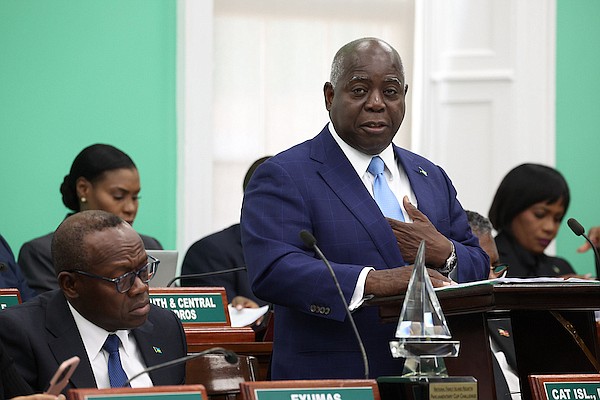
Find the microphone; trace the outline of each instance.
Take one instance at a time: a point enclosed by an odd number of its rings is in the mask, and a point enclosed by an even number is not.
[[[222,274],[235,272],[244,270],[248,269],[244,266],[227,269],[217,271],[213,271],[201,273],[184,275],[177,276],[173,278],[167,283],[166,287],[170,287],[175,281],[183,279],[194,278],[198,278],[202,277],[218,275]]]
[[[330,264],[316,243],[316,239],[311,233],[306,230],[302,230],[300,233],[300,237],[306,246],[314,250],[319,257],[326,265],[333,279],[345,310],[355,335],[358,342],[363,361],[365,379],[369,379],[369,368],[367,356],[364,345],[359,333],[352,315],[350,311],[334,271]]]
[[[125,387],[132,381],[142,375],[156,370],[176,365],[178,365],[207,354],[223,354],[227,362],[231,364],[236,364],[238,361],[238,357],[235,352],[218,347],[214,347],[200,352],[159,364],[149,367],[134,375],[126,381],[122,386]]]
[[[600,279],[600,256],[598,250],[596,246],[585,233],[585,230],[581,224],[577,220],[573,218],[569,218],[567,222],[568,226],[573,232],[577,236],[583,236],[586,240],[591,246],[594,252],[596,272],[596,280]]]

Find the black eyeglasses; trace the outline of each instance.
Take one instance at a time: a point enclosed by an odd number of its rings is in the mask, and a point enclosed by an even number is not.
[[[98,279],[101,279],[110,282],[115,283],[117,291],[120,293],[125,293],[132,287],[135,282],[136,277],[139,277],[143,283],[148,283],[154,276],[160,262],[161,261],[152,256],[148,255],[148,263],[136,271],[131,271],[116,278],[109,278],[101,276],[84,271],[75,269],[65,271],[68,272],[72,272]]]

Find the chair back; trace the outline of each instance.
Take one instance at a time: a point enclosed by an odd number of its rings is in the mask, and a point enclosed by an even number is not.
[[[256,357],[245,355],[238,355],[238,360],[234,365],[227,362],[223,354],[208,354],[188,361],[186,368],[186,384],[201,384],[205,387],[210,400],[232,400],[241,398],[240,383],[248,381],[255,381],[258,369],[258,363]]]

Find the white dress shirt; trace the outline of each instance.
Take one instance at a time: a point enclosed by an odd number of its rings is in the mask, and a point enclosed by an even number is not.
[[[109,334],[114,333],[118,336],[121,341],[119,348],[120,357],[123,368],[129,378],[138,373],[146,367],[133,335],[130,330],[120,330],[116,332],[109,332],[99,327],[86,319],[69,303],[69,307],[73,316],[86,350],[98,388],[110,388],[110,383],[108,373],[108,360],[109,354],[102,347]],[[147,373],[131,381],[131,387],[152,387],[153,383]]]

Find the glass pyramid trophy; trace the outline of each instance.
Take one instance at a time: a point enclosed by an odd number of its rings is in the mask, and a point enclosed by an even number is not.
[[[413,271],[402,308],[396,332],[397,341],[391,341],[390,346],[393,357],[397,358],[401,357],[406,358],[403,375],[416,377],[433,376],[448,377],[443,357],[458,357],[460,342],[451,340],[451,335],[442,310],[425,266],[425,242],[421,240],[415,260]]]

